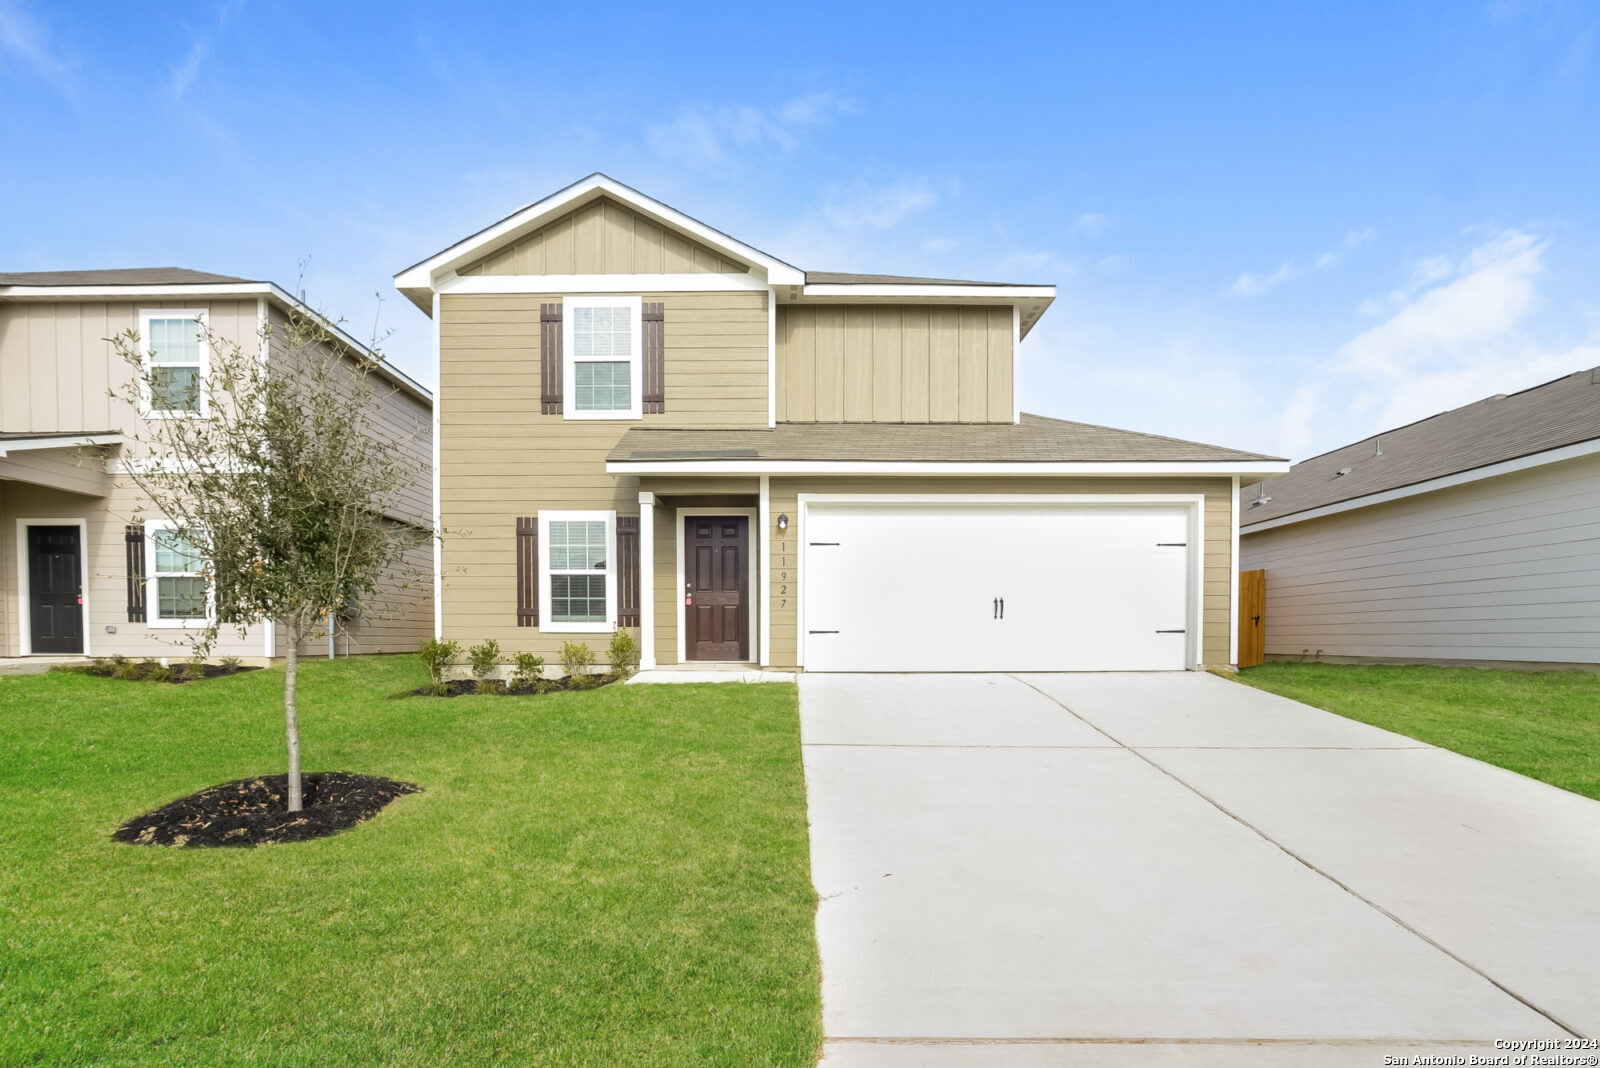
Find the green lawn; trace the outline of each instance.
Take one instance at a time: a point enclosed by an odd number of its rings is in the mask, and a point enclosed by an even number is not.
[[[214,782],[283,770],[280,670],[174,686],[59,674],[0,680],[0,1063],[205,1064],[811,1065],[820,1044],[819,988],[795,691],[790,685],[642,686],[522,698],[384,699],[426,681],[419,662],[410,657],[309,663],[300,692],[306,770],[351,770],[413,781],[425,787],[350,832],[317,841],[244,850],[181,850],[112,844],[108,835],[122,820]]]
[[[1483,760],[1592,798],[1600,799],[1600,672],[1527,672],[1422,666],[1374,666],[1301,663],[1268,663],[1239,672],[1240,681],[1323,709]]]

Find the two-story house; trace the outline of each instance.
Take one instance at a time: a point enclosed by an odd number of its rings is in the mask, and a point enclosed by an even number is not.
[[[820,671],[1188,669],[1234,663],[1239,479],[1288,469],[1284,461],[1236,450],[1025,414],[1015,404],[1016,353],[1055,298],[1055,287],[803,271],[598,173],[510,215],[397,275],[397,288],[433,319],[437,352],[435,507],[445,536],[436,565],[435,625],[440,635],[554,657],[564,641],[588,641],[601,655],[613,627],[638,628],[645,667],[715,661]]]
[[[213,341],[259,353],[269,370],[306,355],[287,344],[290,315],[316,315],[278,285],[175,268],[0,274],[0,657],[69,656],[182,657],[186,631],[204,624],[212,604],[203,562],[178,541],[123,474],[135,456],[137,431],[151,419],[206,418],[206,392],[189,388],[208,372]],[[430,589],[395,575],[380,594],[335,627],[335,635],[301,650],[303,654],[412,651],[430,629]],[[431,394],[393,367],[379,362],[370,424],[387,447],[410,450],[427,472],[432,450]],[[274,626],[265,624],[243,634],[223,628],[213,654],[259,660],[284,654]],[[130,329],[137,332],[146,367],[155,367],[155,385],[137,406],[128,402],[126,387],[138,377],[107,340]],[[432,507],[425,473],[396,497],[394,521],[426,521]],[[373,355],[334,324],[322,320],[341,359]]]

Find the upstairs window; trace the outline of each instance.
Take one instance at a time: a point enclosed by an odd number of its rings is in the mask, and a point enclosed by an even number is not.
[[[156,418],[207,415],[207,405],[203,387],[209,355],[204,335],[206,314],[201,311],[161,310],[151,309],[140,312],[140,335],[145,374],[142,391],[145,416]]]
[[[570,419],[641,419],[641,297],[573,297],[565,300],[563,349],[567,365],[564,377],[569,386],[562,412]]]

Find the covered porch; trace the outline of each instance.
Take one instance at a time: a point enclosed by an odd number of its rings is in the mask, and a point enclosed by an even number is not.
[[[689,669],[719,671],[757,670],[771,665],[769,592],[770,496],[766,477],[657,477],[640,478],[640,618],[641,669],[676,668],[669,681]]]

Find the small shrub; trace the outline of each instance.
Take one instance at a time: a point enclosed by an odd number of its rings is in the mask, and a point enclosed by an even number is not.
[[[146,661],[143,672],[145,681],[160,683],[169,683],[177,679],[177,674],[171,667],[152,661]]]
[[[446,697],[450,696],[450,688],[448,683],[443,681],[436,681],[431,683],[429,689],[431,694],[436,697]]]
[[[500,694],[505,692],[505,684],[503,680],[490,678],[476,680],[474,687],[476,693],[481,695],[490,694]]]
[[[453,640],[441,640],[433,638],[427,638],[420,643],[418,655],[427,667],[435,694],[439,694],[442,688],[447,694],[448,690],[444,685],[446,673],[455,662],[460,650],[459,643]]]
[[[123,657],[119,657],[114,659],[113,678],[129,681],[137,681],[143,677],[143,668],[140,664]]]
[[[468,659],[474,676],[480,683],[489,679],[502,660],[497,640],[491,639],[468,649]]]
[[[628,679],[638,671],[641,655],[638,643],[628,631],[619,627],[612,636],[609,647],[610,678],[614,680]]]
[[[575,686],[586,687],[595,685],[599,680],[591,674],[591,670],[595,663],[595,656],[586,643],[565,641],[561,649],[561,659],[564,672]]]
[[[221,659],[220,664],[225,671],[232,672],[238,671],[242,669],[242,659],[237,656],[229,656]]]
[[[533,687],[542,690],[545,683],[543,672],[545,664],[544,658],[528,652],[520,652],[515,655],[513,672],[511,681],[513,688],[522,689]]]
[[[202,657],[193,657],[184,662],[181,671],[182,678],[186,680],[197,680],[205,678],[205,663]]]

